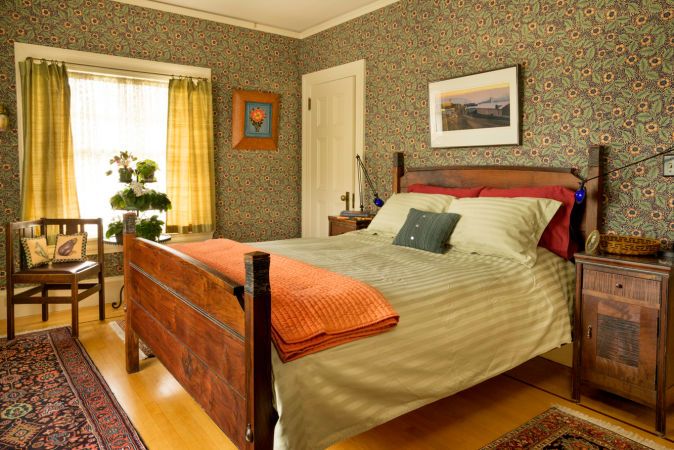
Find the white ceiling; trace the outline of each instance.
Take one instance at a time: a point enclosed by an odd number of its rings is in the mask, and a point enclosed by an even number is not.
[[[218,21],[294,37],[302,38],[393,3],[399,0],[160,0],[116,0],[122,2]]]

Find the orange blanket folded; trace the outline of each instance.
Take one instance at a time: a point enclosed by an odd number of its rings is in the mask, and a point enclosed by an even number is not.
[[[278,255],[271,254],[270,279],[272,298],[272,336],[279,355],[284,362],[358,339],[380,333],[397,325],[399,317],[379,291],[366,284],[343,275]],[[236,282],[245,284],[244,254],[258,250],[250,246],[226,239],[214,239],[202,242],[174,245],[174,248],[216,269]]]

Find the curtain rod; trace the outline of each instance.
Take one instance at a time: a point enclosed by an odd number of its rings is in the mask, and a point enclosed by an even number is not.
[[[45,58],[36,58],[30,57],[26,59],[35,60],[40,60],[46,62],[59,63],[64,64],[102,69],[114,70],[126,72],[132,72],[136,73],[161,76],[173,78],[182,78],[197,79],[209,81],[209,79],[204,77],[199,77],[187,75],[177,75],[162,73],[153,72],[119,68],[120,67],[111,67],[72,62],[63,61],[55,60],[49,60]]]

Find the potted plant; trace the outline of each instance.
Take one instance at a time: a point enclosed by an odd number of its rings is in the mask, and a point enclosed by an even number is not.
[[[114,236],[118,244],[123,244],[123,222],[118,220],[112,222],[109,224],[105,235],[106,239],[110,239]]]
[[[136,232],[137,236],[152,240],[157,241],[162,231],[163,221],[156,215],[146,218],[141,218],[140,213],[150,210],[155,211],[165,211],[171,209],[171,201],[165,193],[146,188],[145,183],[156,181],[154,176],[159,167],[155,161],[147,159],[137,162],[133,168],[132,163],[138,159],[127,151],[123,151],[111,159],[109,163],[117,165],[120,176],[120,181],[124,182],[124,187],[110,198],[110,204],[113,209],[118,210],[135,211],[139,213],[136,219]],[[119,235],[118,241],[121,242],[121,237],[123,230],[123,225],[121,221],[116,221],[110,224],[106,233],[106,238]],[[110,175],[113,170],[109,170],[106,174]],[[132,179],[134,174],[136,179]]]
[[[143,190],[134,189],[134,186],[128,186],[111,197],[110,202],[113,209],[120,210],[128,210],[143,211],[152,210],[165,211],[171,209],[171,202],[166,194],[150,189],[141,189]]]
[[[162,230],[162,225],[165,223],[159,219],[157,215],[153,215],[148,219],[141,219],[137,222],[136,227],[136,235],[143,238],[154,241],[158,241],[158,239],[161,234]]]
[[[117,155],[115,156],[108,162],[112,165],[116,165],[118,168],[119,181],[123,183],[128,183],[132,181],[134,172],[133,168],[130,167],[133,161],[137,160],[137,157],[133,156],[130,152],[126,151],[122,151]],[[106,173],[108,176],[112,174],[113,170],[108,170]]]
[[[154,161],[147,159],[146,160],[140,161],[136,164],[136,169],[135,169],[138,179],[138,181],[144,183],[155,182],[155,173],[158,169],[158,164]]]

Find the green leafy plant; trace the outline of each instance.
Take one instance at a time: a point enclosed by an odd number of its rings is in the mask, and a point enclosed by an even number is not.
[[[148,160],[139,161],[136,165],[136,173],[138,177],[138,182],[151,182],[155,181],[155,173],[159,168],[158,164],[155,161],[147,159]]]
[[[112,208],[118,210],[132,210],[141,211],[154,210],[163,211],[170,210],[172,206],[171,202],[166,194],[150,189],[143,189],[139,195],[137,190],[130,186],[114,194],[110,200]]]
[[[108,226],[107,230],[105,234],[106,239],[110,239],[111,237],[119,235],[123,233],[123,222],[121,221],[112,221]]]
[[[137,221],[136,226],[136,235],[143,238],[154,241],[157,241],[162,231],[162,227],[164,222],[159,219],[157,215],[153,215],[148,219],[141,219]]]

